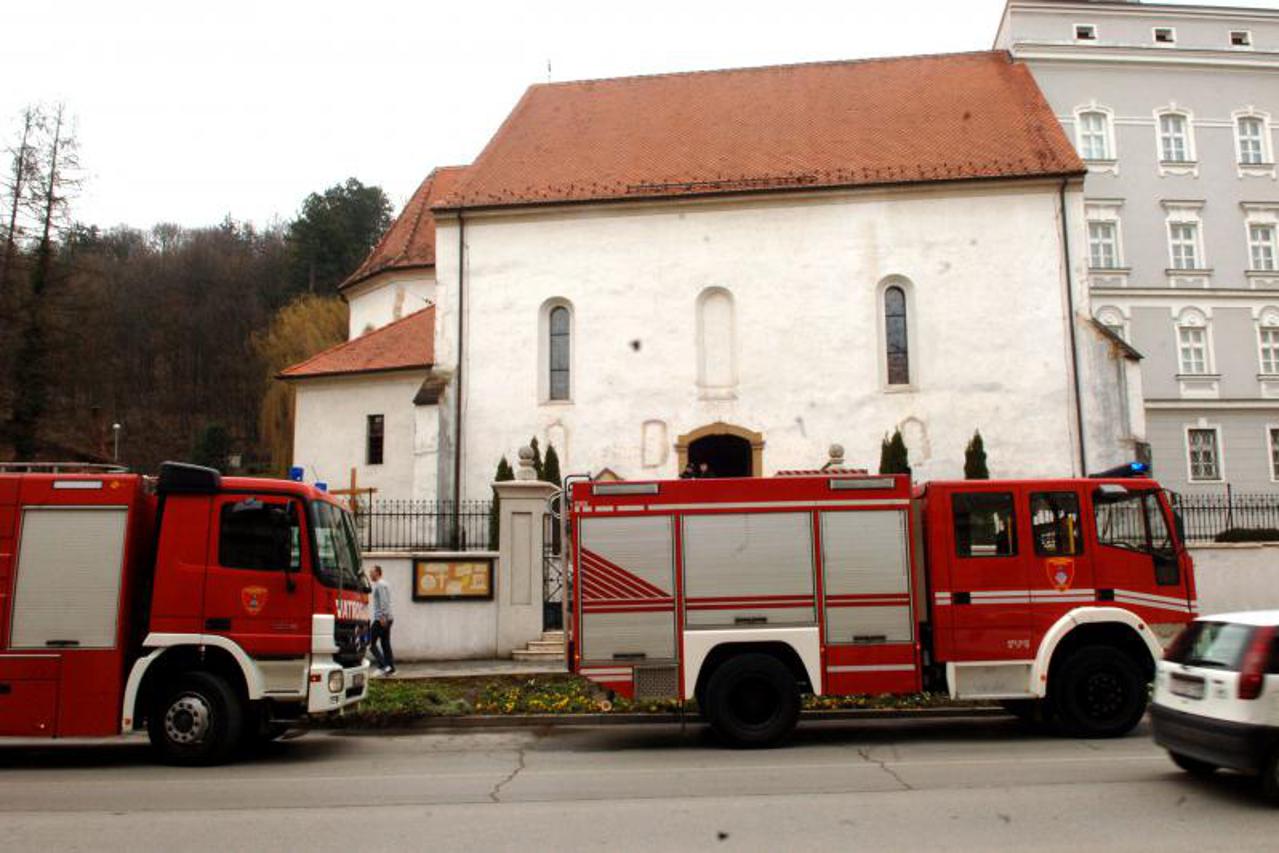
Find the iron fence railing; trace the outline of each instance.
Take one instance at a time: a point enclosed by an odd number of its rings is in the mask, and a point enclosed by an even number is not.
[[[366,550],[430,550],[453,551],[496,550],[497,542],[490,542],[490,525],[491,501],[475,500],[456,502],[445,500],[407,500],[362,498],[354,506],[354,516],[362,548]]]
[[[1192,543],[1220,541],[1234,538],[1245,540],[1272,537],[1242,534],[1241,531],[1271,531],[1274,538],[1279,538],[1279,493],[1238,493],[1228,486],[1223,493],[1170,493],[1172,505],[1181,517],[1187,541]]]

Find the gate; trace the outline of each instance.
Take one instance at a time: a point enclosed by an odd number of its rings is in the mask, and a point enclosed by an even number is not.
[[[543,631],[563,630],[563,608],[566,576],[564,554],[564,539],[561,522],[561,492],[547,500],[548,511],[543,517],[543,552],[542,556],[543,578]]]

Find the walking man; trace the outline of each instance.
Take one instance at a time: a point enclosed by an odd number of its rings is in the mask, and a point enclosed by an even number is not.
[[[382,567],[375,565],[370,572],[372,582],[372,617],[370,651],[373,656],[377,666],[383,675],[392,675],[395,671],[394,660],[390,638],[390,634],[393,621],[391,605],[391,592],[388,584],[383,578]]]

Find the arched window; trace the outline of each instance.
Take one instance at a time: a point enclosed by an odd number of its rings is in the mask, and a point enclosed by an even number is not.
[[[551,308],[548,318],[548,399],[553,400],[570,400],[570,375],[571,319],[569,309],[561,304]]]
[[[896,284],[884,289],[884,324],[886,355],[887,385],[910,385],[908,341],[907,301],[904,289]]]

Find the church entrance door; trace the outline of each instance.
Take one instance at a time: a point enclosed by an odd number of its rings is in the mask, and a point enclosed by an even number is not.
[[[728,478],[748,477],[752,476],[752,447],[750,441],[739,436],[724,434],[714,434],[697,439],[688,445],[688,460],[699,473],[704,463],[707,467],[707,473],[700,476]]]

